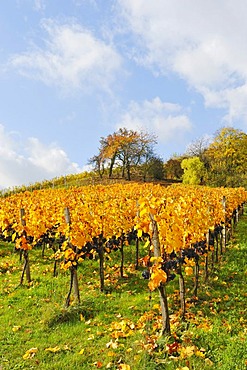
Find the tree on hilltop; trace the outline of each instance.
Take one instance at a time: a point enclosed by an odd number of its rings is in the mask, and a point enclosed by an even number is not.
[[[247,134],[241,130],[230,127],[225,127],[217,131],[212,142],[206,150],[205,155],[209,164],[209,167],[207,171],[207,184],[215,186],[226,186],[230,187],[241,186],[247,186]]]
[[[99,174],[102,177],[106,167],[108,171],[108,177],[111,178],[113,174],[113,169],[116,167],[121,168],[121,174],[123,178],[131,179],[131,168],[148,162],[154,155],[153,147],[156,142],[156,137],[142,131],[140,132],[135,131],[124,128],[120,128],[119,130],[105,137],[101,137],[100,142],[99,153],[90,159],[89,163],[94,165],[94,168]]]

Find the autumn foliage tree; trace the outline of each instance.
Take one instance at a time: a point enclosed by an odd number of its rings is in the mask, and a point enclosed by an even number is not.
[[[215,136],[212,142],[208,147],[205,153],[209,166],[207,173],[207,184],[214,186],[225,186],[230,187],[243,186],[247,187],[247,134],[240,130],[229,127],[225,127],[216,132]]]
[[[107,168],[109,178],[113,177],[113,170],[116,166],[121,169],[121,177],[126,177],[129,181],[131,178],[131,168],[144,163],[151,158],[153,158],[153,147],[156,141],[155,137],[147,133],[130,130],[121,127],[119,130],[107,136],[100,139],[99,153],[90,159],[89,163],[94,165],[94,168],[102,178],[105,168]]]
[[[147,177],[150,177],[157,180],[162,180],[164,177],[164,163],[162,159],[162,158],[159,157],[152,154],[151,156],[147,158],[141,167],[143,180],[146,181]]]
[[[191,166],[196,164],[194,158],[196,157],[204,164],[203,182],[204,184],[216,187],[238,187],[240,186],[247,187],[247,134],[241,130],[230,127],[224,127],[217,131],[211,141],[204,137],[190,144],[186,153],[186,157],[191,163],[184,162],[182,166],[185,172],[183,176],[183,182],[192,183],[194,181],[191,171],[188,167],[188,163]]]
[[[192,157],[199,157],[200,160],[205,163],[206,160],[205,155],[206,152],[210,142],[209,137],[205,136],[202,137],[192,142],[188,147],[186,153],[187,156]]]
[[[202,184],[204,175],[205,169],[203,162],[201,161],[199,157],[190,157],[192,158],[187,158],[182,161],[181,166],[184,171],[184,174],[182,175],[183,183],[188,184],[194,185],[198,185]]]
[[[167,161],[164,165],[165,177],[168,179],[177,180],[181,180],[183,174],[183,170],[181,167],[181,163],[184,158],[175,155]]]
[[[95,155],[91,158],[89,159],[88,164],[93,166],[94,171],[98,174],[100,178],[103,178],[103,176],[105,172],[105,161],[100,154],[99,155]]]

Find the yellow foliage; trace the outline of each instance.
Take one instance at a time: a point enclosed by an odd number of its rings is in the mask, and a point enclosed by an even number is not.
[[[142,234],[142,230],[139,229],[137,232],[137,237],[140,238],[141,238]]]
[[[193,268],[188,266],[186,266],[184,270],[185,270],[185,274],[188,276],[193,275]]]
[[[186,347],[182,347],[180,353],[180,359],[185,359],[194,355],[197,349],[197,347],[195,346],[188,346]]]
[[[167,279],[167,273],[166,275],[165,271],[161,270],[161,268],[154,268],[153,266],[152,271],[153,271],[150,278],[148,285],[150,290],[152,291],[156,289],[161,283],[166,283]]]

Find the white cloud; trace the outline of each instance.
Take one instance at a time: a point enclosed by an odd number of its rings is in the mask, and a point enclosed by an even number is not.
[[[88,4],[92,5],[96,8],[97,8],[97,4],[96,0],[73,0],[74,4],[77,6],[86,5],[84,4],[88,5]]]
[[[29,78],[41,81],[49,86],[56,86],[65,89],[67,92],[76,89],[81,89],[87,92],[92,89],[96,89],[109,91],[112,84],[121,65],[121,58],[112,45],[108,44],[101,40],[96,38],[90,31],[83,28],[78,23],[62,24],[62,25],[50,19],[42,21],[42,28],[46,33],[47,38],[44,42],[44,47],[32,46],[30,50],[13,56],[10,60],[10,65],[21,74]]]
[[[28,138],[27,148],[28,156],[27,160],[32,164],[38,168],[42,170],[42,169],[48,174],[52,175],[56,173],[58,174],[62,174],[65,172],[78,172],[78,165],[70,162],[65,152],[55,144],[51,144],[47,146],[42,143],[36,138]]]
[[[131,30],[137,44],[133,57],[137,62],[153,69],[156,73],[165,74],[171,71],[176,73],[204,97],[206,106],[222,108],[223,107],[230,112],[225,116],[229,121],[239,117],[246,118],[242,104],[236,102],[236,96],[240,96],[240,91],[245,93],[247,86],[247,41],[246,4],[246,0],[221,0],[216,2],[212,0],[192,0],[188,1],[172,0],[157,0],[153,2],[142,0],[118,0],[120,7],[120,14],[125,32]]]
[[[25,142],[21,142],[17,133],[6,132],[4,126],[0,124],[0,188],[5,188],[14,186],[25,185],[46,179],[50,179],[54,177],[61,176],[72,173],[76,173],[82,171],[76,163],[72,163],[65,152],[60,147],[53,143],[48,145],[42,143],[36,138],[30,138]]]
[[[46,6],[45,1],[43,0],[34,0],[34,9],[37,11],[41,11],[45,10]]]
[[[143,130],[150,133],[153,133],[157,136],[159,143],[167,143],[174,139],[177,141],[182,140],[184,134],[192,130],[192,125],[187,115],[178,104],[174,104],[161,101],[159,97],[157,97],[150,101],[145,101],[141,103],[131,102],[126,112],[122,115],[116,128],[118,129],[122,127],[135,130]]]

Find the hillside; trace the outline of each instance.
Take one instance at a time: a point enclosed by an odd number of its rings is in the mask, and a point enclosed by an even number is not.
[[[57,278],[52,278],[52,268],[49,251],[42,260],[38,249],[31,257],[32,262],[33,280],[32,284],[18,285],[21,268],[17,255],[13,254],[11,245],[1,245],[0,250],[1,287],[0,310],[1,339],[0,356],[0,366],[1,370],[20,369],[82,369],[86,370],[100,368],[105,369],[138,370],[142,369],[155,370],[186,370],[190,369],[211,370],[245,370],[247,358],[246,283],[246,268],[245,259],[247,244],[247,219],[246,214],[240,222],[234,237],[226,252],[212,272],[207,283],[200,281],[200,292],[198,301],[188,300],[186,322],[181,322],[177,313],[177,293],[172,294],[169,289],[171,307],[172,329],[172,336],[168,338],[159,336],[160,323],[158,297],[156,293],[148,293],[146,280],[141,279],[141,271],[135,271],[131,268],[125,271],[126,277],[121,279],[114,270],[115,258],[110,262],[109,289],[108,294],[101,294],[98,288],[97,264],[89,261],[79,270],[82,301],[79,306],[72,305],[68,310],[64,309],[62,303],[68,288],[68,275],[60,272]],[[134,257],[130,249],[128,256],[129,262]],[[177,286],[177,278],[172,285]]]
[[[44,243],[29,248],[32,239],[27,236],[36,235],[36,226],[42,227],[49,219],[47,212],[51,210],[51,222],[54,215],[64,217],[63,210],[54,212],[51,201],[46,197],[53,191],[19,194],[15,197],[27,206],[25,217],[19,229],[17,222],[11,226],[17,230],[10,235],[9,243],[0,242],[0,323],[1,329],[0,370],[40,368],[45,369],[75,369],[150,370],[185,370],[200,369],[246,370],[247,336],[246,305],[246,278],[247,218],[240,207],[240,222],[232,224],[230,241],[219,248],[216,230],[213,249],[210,239],[208,245],[198,242],[193,246],[200,251],[197,257],[180,259],[183,255],[176,255],[180,268],[173,268],[175,251],[192,253],[191,239],[193,232],[201,236],[202,226],[208,228],[207,220],[202,220],[210,210],[213,215],[217,208],[209,205],[213,194],[220,192],[217,203],[219,213],[228,214],[227,209],[222,209],[222,192],[231,193],[230,189],[198,189],[186,195],[184,187],[159,188],[155,198],[160,211],[160,199],[166,190],[164,212],[158,221],[166,220],[166,227],[160,227],[160,237],[165,234],[173,251],[169,256],[169,269],[175,272],[159,269],[155,271],[155,262],[150,271],[148,251],[149,240],[143,239],[139,249],[137,266],[137,245],[130,240],[123,246],[116,244],[114,237],[105,247],[104,274],[104,289],[101,289],[102,278],[101,273],[100,244],[104,240],[94,237],[94,254],[89,242],[72,251],[74,239],[80,240],[84,233],[88,236],[93,225],[97,230],[107,205],[110,223],[104,220],[104,233],[114,225],[116,231],[125,227],[124,220],[137,203],[134,198],[130,208],[126,207],[127,188],[123,191],[125,202],[118,198],[120,191],[119,187],[110,193],[101,187],[90,206],[90,200],[93,195],[92,188],[88,193],[88,198],[80,198],[83,202],[73,201],[74,206],[79,205],[71,215],[73,220],[69,228],[64,224],[69,239],[55,252],[49,238],[54,238],[54,230],[45,236]],[[169,335],[162,333],[163,328],[158,289],[152,290],[152,283],[157,287],[164,276],[164,270],[168,273],[166,286],[171,330]],[[80,297],[71,295],[73,266],[76,266]],[[181,267],[184,272],[185,290],[185,311],[182,315],[181,294]],[[25,264],[22,259],[26,257],[29,250],[30,279],[23,275]],[[146,207],[143,191],[139,217],[145,221]],[[37,196],[43,193],[42,204],[46,207],[39,213]],[[16,239],[19,246],[23,243],[23,253],[19,254],[12,242]],[[186,236],[189,248],[181,244],[180,232]],[[145,230],[147,222],[139,222],[137,237],[141,227]],[[8,208],[11,216],[14,210],[15,198]],[[2,212],[2,219],[6,224],[8,212]],[[62,255],[61,270],[56,263]],[[199,262],[199,274],[196,275],[196,265],[195,261]],[[66,199],[70,189],[62,189]],[[199,202],[200,196],[206,196],[207,191],[210,196]],[[229,198],[228,206],[232,207],[233,198]],[[18,205],[15,218],[20,217]],[[150,262],[161,260],[150,257]],[[238,197],[239,190],[232,192]],[[8,199],[2,199],[3,203],[8,203]],[[195,292],[196,279],[199,283]],[[140,190],[138,185],[133,193]],[[55,240],[59,236],[55,230]],[[154,207],[150,211],[154,215]],[[86,215],[85,222],[80,225]],[[73,189],[77,194],[79,189]]]
[[[8,188],[0,191],[1,196],[7,196],[16,193],[26,191],[30,191],[43,189],[56,188],[65,188],[100,184],[104,185],[108,184],[121,183],[128,183],[131,181],[124,179],[119,176],[114,176],[111,178],[104,176],[102,179],[93,172],[83,172],[78,174],[74,174],[58,177],[52,179],[34,183],[28,185],[18,186],[12,188]],[[180,180],[176,180],[168,179],[158,180],[150,178],[147,178],[145,182],[158,183],[165,186],[168,186],[174,183],[180,183]],[[144,183],[142,176],[132,176],[131,182],[137,182]]]

